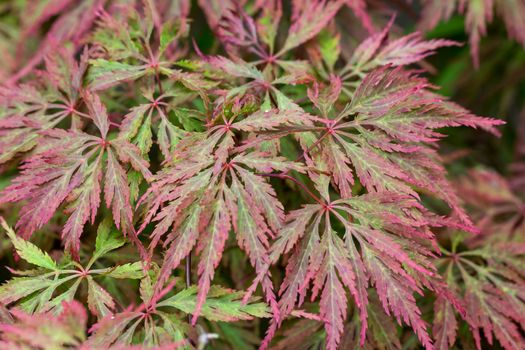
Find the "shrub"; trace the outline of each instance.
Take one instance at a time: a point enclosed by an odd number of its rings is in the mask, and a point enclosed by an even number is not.
[[[252,2],[95,0],[4,2],[0,47],[5,47],[6,59],[0,70],[0,119],[1,207],[4,236],[2,259],[8,273],[0,290],[2,309],[0,345],[25,349],[131,349],[135,348],[184,349],[316,349],[401,349],[485,348],[497,343],[506,350],[525,348],[525,306],[523,160],[524,135],[515,132],[518,122],[478,116],[439,92],[432,80],[460,86],[438,74],[449,66],[437,61],[437,71],[429,57],[439,51],[464,54],[459,41],[426,37],[417,31],[402,35],[388,2],[356,0],[256,1]],[[472,57],[482,73],[484,57],[479,42],[492,18],[493,5],[504,21],[510,36],[523,42],[524,1],[425,1],[419,26],[428,31],[455,12],[465,13]],[[501,157],[502,176],[489,168],[480,146],[463,144],[470,136],[495,143],[503,127],[508,148],[516,146],[516,157]],[[400,7],[410,15],[416,7],[407,3]],[[400,14],[398,24],[410,28],[409,21]],[[465,149],[474,154],[466,161]]]

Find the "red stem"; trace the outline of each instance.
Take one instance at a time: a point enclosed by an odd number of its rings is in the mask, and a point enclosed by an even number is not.
[[[259,174],[260,176],[271,177],[290,180],[296,184],[300,187],[314,199],[315,201],[324,206],[327,205],[321,199],[310,191],[303,183],[291,176],[283,173],[279,173],[275,174],[271,173],[262,173],[264,174]]]
[[[305,150],[301,155],[296,158],[294,162],[297,162],[304,159],[306,154],[310,152],[319,145],[322,140],[328,135],[331,133],[328,131],[326,131],[323,135]],[[288,172],[287,170],[286,174]]]

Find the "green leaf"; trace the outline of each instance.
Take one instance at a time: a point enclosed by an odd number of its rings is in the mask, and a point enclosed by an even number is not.
[[[95,251],[94,255],[93,260],[97,259],[111,251],[121,247],[125,244],[125,240],[119,232],[113,229],[113,225],[111,217],[106,217],[101,223],[98,228],[97,232],[97,236],[95,244]]]
[[[188,108],[178,107],[174,111],[175,116],[183,127],[184,131],[204,131],[203,124],[203,117],[201,113],[197,110]]]
[[[181,23],[177,22],[168,22],[164,23],[161,30],[160,39],[159,53],[162,54],[174,40],[182,34],[181,32],[186,26],[181,27]]]
[[[143,267],[141,262],[136,262],[134,263],[130,263],[122,265],[119,265],[113,268],[108,269],[109,271],[102,274],[108,277],[119,279],[139,279],[144,276]]]
[[[151,115],[148,115],[145,119],[143,123],[140,127],[133,143],[136,144],[140,151],[142,155],[147,155],[153,143],[152,138],[153,137],[151,127]]]
[[[320,53],[327,66],[332,70],[339,56],[340,52],[340,39],[338,35],[334,35],[328,30],[324,29],[319,33],[317,38],[318,40]]]
[[[58,312],[62,309],[63,302],[69,302],[73,300],[76,293],[83,279],[78,278],[72,285],[61,294],[55,297],[47,303],[46,310],[49,309],[54,310]]]
[[[51,270],[56,270],[57,268],[56,262],[45,252],[30,242],[16,236],[15,232],[10,228],[4,219],[0,216],[0,223],[1,225],[7,233],[15,248],[20,257],[26,261],[34,265]]]
[[[25,297],[37,291],[53,285],[53,281],[41,276],[35,277],[17,277],[10,280],[3,284],[0,288],[0,303],[5,304],[9,304],[20,299]]]
[[[241,302],[244,292],[236,291],[218,286],[212,286],[208,295],[206,301],[202,307],[200,315],[211,321],[224,321],[228,322],[240,320],[249,320],[254,317],[261,318],[266,318],[271,316],[268,306],[264,303],[260,302],[251,303],[244,305]],[[192,286],[189,288],[185,289],[174,296],[163,301],[158,304],[159,307],[164,306],[176,308],[188,314],[192,314],[196,306],[197,286]]]
[[[128,64],[119,62],[109,61],[102,59],[90,60],[91,66],[88,74],[89,88],[94,91],[107,89],[121,82],[128,80],[134,80],[139,78],[146,74],[147,70],[147,66],[135,66]]]

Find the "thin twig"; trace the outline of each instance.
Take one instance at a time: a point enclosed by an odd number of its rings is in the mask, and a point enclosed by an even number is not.
[[[303,190],[311,196],[315,201],[324,206],[326,205],[319,197],[314,194],[308,189],[306,185],[301,182],[293,177],[289,175],[281,173],[263,173],[258,175],[262,176],[278,178],[283,179],[287,179],[293,182],[303,189]]]

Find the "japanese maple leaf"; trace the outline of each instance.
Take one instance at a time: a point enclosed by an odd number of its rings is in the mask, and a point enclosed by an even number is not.
[[[137,146],[143,155],[147,156],[154,142],[158,144],[164,158],[169,159],[177,144],[182,137],[189,131],[202,131],[204,128],[205,118],[203,113],[195,109],[181,107],[179,103],[195,99],[195,93],[190,90],[182,92],[174,89],[165,92],[154,98],[152,89],[144,92],[144,96],[149,102],[131,108],[128,114],[125,115],[120,126],[120,136],[126,139]]]
[[[380,349],[397,350],[401,349],[401,344],[398,338],[398,330],[395,321],[385,313],[377,296],[373,290],[369,290],[367,310],[367,325],[368,329],[367,336],[363,345],[361,345],[360,332],[359,327],[355,325],[359,323],[359,310],[354,307],[349,318],[344,325],[344,329],[339,347],[343,349],[360,349],[369,350]],[[324,348],[327,340],[326,334],[324,331],[323,323],[313,319],[302,319],[285,328],[280,335],[279,339],[272,344],[271,349],[277,350],[296,349],[305,350],[315,348]]]
[[[125,241],[120,237],[115,237],[116,231],[110,231],[109,220],[104,220],[98,229],[95,250],[91,258],[84,266],[65,258],[61,263],[57,263],[46,253],[30,242],[16,236],[15,232],[5,223],[4,219],[0,216],[0,224],[6,231],[16,251],[21,258],[36,267],[36,269],[25,271],[12,270],[12,272],[20,277],[15,277],[0,286],[0,301],[6,305],[17,303],[24,311],[32,313],[37,312],[52,311],[57,313],[61,311],[64,303],[73,301],[82,284],[87,284],[87,302],[91,312],[101,318],[112,313],[115,308],[115,302],[112,296],[95,279],[102,277],[120,279],[138,279],[143,276],[142,263],[138,262],[119,265],[101,269],[94,269],[93,264],[107,253],[124,245]]]
[[[395,317],[399,323],[403,322],[411,326],[425,347],[432,350],[432,344],[413,294],[422,293],[423,287],[434,288],[430,280],[436,275],[431,260],[437,254],[431,244],[434,240],[430,227],[439,225],[438,220],[425,210],[415,199],[405,195],[383,192],[369,194],[346,199],[340,199],[329,202],[327,197],[322,203],[307,205],[288,214],[285,223],[270,251],[270,261],[275,262],[281,255],[291,252],[284,279],[280,289],[279,307],[281,318],[289,314],[304,302],[307,292],[311,289],[313,301],[320,295],[320,317],[324,322],[327,335],[326,345],[328,349],[336,349],[340,341],[347,312],[347,289],[360,312],[361,327],[361,339],[363,343],[367,325],[368,286],[374,286],[382,306],[386,313]],[[273,336],[278,321],[268,335]],[[345,227],[343,232],[338,231],[337,226]]]
[[[316,72],[323,81],[332,82],[335,76],[341,81],[342,91],[346,97],[351,98],[356,88],[367,74],[373,70],[383,66],[389,65],[393,67],[410,65],[418,62],[435,53],[438,48],[461,45],[459,43],[449,40],[436,39],[432,40],[424,40],[422,33],[416,32],[400,37],[391,37],[391,31],[395,17],[393,17],[383,30],[372,34],[364,40],[349,54],[341,54],[343,45],[340,33],[328,27],[324,29],[306,46],[310,62]],[[341,68],[336,64],[341,61],[346,62]]]
[[[465,26],[470,38],[471,54],[475,65],[479,67],[479,44],[481,37],[487,34],[487,25],[492,22],[495,11],[504,20],[507,30],[509,36],[515,39],[523,45],[525,45],[525,25],[522,18],[525,13],[525,3],[521,0],[433,0],[425,0],[423,14],[420,26],[427,30],[435,27],[440,20],[448,20],[452,15],[456,11],[466,15]]]
[[[477,249],[460,249],[461,235],[457,235],[453,241],[451,250],[442,249],[445,256],[438,261],[450,286],[461,293],[466,305],[466,314],[464,318],[472,331],[477,348],[481,350],[481,331],[489,344],[494,345],[494,338],[507,350],[523,348],[525,344],[523,334],[525,322],[525,297],[523,287],[525,283],[523,264],[525,253],[525,246],[521,243],[501,243],[489,244]],[[457,336],[457,319],[448,302],[438,299],[436,306],[435,331],[436,337],[439,341],[439,349],[447,349],[454,344]]]
[[[79,3],[69,0],[55,0],[47,2],[42,6],[33,7],[34,3],[28,4],[24,12],[25,14],[30,13],[35,16],[28,19],[25,15],[22,19],[25,23],[19,42],[17,53],[24,53],[24,46],[28,41],[27,36],[33,36],[38,29],[46,30],[44,39],[40,42],[36,51],[34,51],[27,62],[23,61],[16,73],[10,76],[6,83],[7,86],[11,86],[30,73],[35,71],[35,69],[47,56],[59,51],[65,42],[69,42],[73,44],[76,49],[80,48],[82,40],[86,37],[89,29],[91,29],[97,16],[97,11],[108,1],[104,0],[87,0]],[[49,19],[56,17],[48,30],[44,25],[48,23]]]
[[[341,79],[343,83],[343,90],[348,96],[352,96],[356,86],[355,80],[361,80],[366,74],[379,67],[389,65],[393,67],[400,66],[404,66],[416,63],[433,54],[441,47],[456,46],[460,44],[453,41],[440,39],[428,40],[424,40],[421,32],[415,32],[408,35],[397,38],[391,38],[389,34],[395,18],[394,16],[383,30],[370,36],[365,40],[353,51],[351,56],[343,68],[336,73]]]
[[[239,6],[233,6],[226,10],[218,21],[216,31],[219,38],[223,43],[231,57],[239,57],[239,51],[244,51],[253,54],[259,59],[256,64],[264,63],[268,64],[289,65],[281,57],[291,50],[298,47],[316,36],[334,17],[342,6],[346,4],[361,14],[363,19],[367,15],[362,11],[365,4],[359,0],[348,1],[298,0],[292,2],[292,9],[291,22],[284,43],[277,50],[277,31],[283,15],[281,0],[271,0],[264,6],[260,6],[261,10],[258,16],[254,17],[250,16]]]
[[[22,84],[16,87],[0,87],[0,164],[8,161],[20,152],[24,152],[33,148],[40,136],[38,131],[50,129],[55,127],[66,118],[70,118],[71,128],[77,128],[80,116],[77,108],[80,101],[80,90],[82,86],[82,79],[87,67],[87,50],[83,54],[79,62],[74,61],[71,51],[64,49],[60,49],[55,54],[46,56],[46,70],[40,74],[40,80],[33,84]]]
[[[350,103],[341,111],[336,113],[331,103],[325,113],[325,130],[303,146],[310,157],[313,166],[325,169],[332,174],[331,180],[343,197],[351,197],[351,189],[357,178],[368,192],[380,192],[387,191],[414,196],[418,199],[417,189],[428,191],[446,202],[453,210],[462,224],[472,228],[471,222],[461,206],[458,197],[445,176],[446,172],[435,149],[431,146],[444,136],[435,130],[443,127],[463,125],[478,128],[497,134],[495,126],[504,123],[497,120],[475,116],[469,113],[461,107],[433,93],[427,81],[399,67],[393,69],[386,66],[377,69],[368,74],[357,88]],[[313,99],[315,105],[317,100]]]
[[[10,310],[11,322],[0,324],[0,346],[6,349],[18,349],[23,348],[27,349],[44,346],[48,348],[61,349],[72,347],[81,347],[86,338],[85,329],[87,322],[87,314],[82,304],[76,301],[63,302],[62,310],[59,315],[48,312],[31,315],[20,310],[14,309]]]
[[[91,335],[87,342],[90,346],[107,348],[119,344],[129,345],[138,337],[145,346],[155,346],[176,343],[183,345],[188,343],[188,326],[179,314],[184,313],[189,314],[195,309],[197,302],[197,288],[193,286],[179,291],[170,295],[176,285],[176,281],[170,282],[157,293],[153,293],[156,276],[147,275],[140,282],[140,296],[142,301],[140,305],[106,317],[100,320],[90,329]],[[241,303],[242,292],[237,291],[213,285],[210,290],[209,297],[201,307],[201,315],[211,321],[231,322],[242,320],[250,320],[256,317],[265,318],[270,316],[267,305],[254,298],[247,304]]]
[[[130,202],[130,192],[124,164],[129,164],[149,180],[152,176],[145,161],[136,147],[123,139],[108,140],[109,123],[107,113],[98,96],[85,92],[84,99],[89,111],[89,115],[101,136],[90,135],[82,131],[55,129],[41,131],[43,137],[35,154],[26,159],[21,168],[21,173],[1,192],[0,203],[27,201],[20,211],[20,217],[16,226],[20,235],[26,239],[48,222],[62,204],[66,204],[67,220],[62,231],[62,238],[67,249],[77,256],[83,227],[89,220],[94,221],[100,202],[102,180],[104,177],[104,197],[107,207],[111,207],[115,224],[133,239],[135,234],[132,223],[133,212]]]
[[[275,110],[267,112],[257,112],[237,122],[233,117],[213,127],[206,133],[198,133],[182,138],[173,154],[173,162],[159,173],[145,197],[148,213],[145,222],[156,221],[156,226],[152,234],[151,249],[155,248],[162,237],[166,236],[163,245],[168,246],[158,283],[166,281],[172,270],[196,247],[200,257],[198,270],[200,278],[198,300],[194,315],[195,321],[203,304],[216,268],[220,262],[225,243],[231,229],[234,231],[239,247],[246,252],[257,273],[261,273],[262,268],[268,260],[269,241],[279,230],[284,217],[283,206],[275,197],[275,192],[267,179],[257,175],[274,171],[303,170],[299,164],[288,161],[284,158],[255,150],[240,151],[236,146],[235,132],[265,130],[289,124],[308,121],[307,114],[297,111],[279,112]],[[261,279],[268,300],[276,310],[272,284],[268,275]]]
[[[469,238],[468,242],[470,246],[475,246],[488,244],[488,242],[500,242],[521,241],[525,234],[524,212],[525,204],[515,191],[514,192],[509,181],[494,171],[482,168],[469,170],[467,174],[457,179],[455,185],[459,196],[465,203],[474,220],[476,225],[480,230],[480,234]]]
[[[420,292],[423,285],[437,291],[438,284],[429,282],[434,270],[429,264],[434,253],[424,245],[436,247],[429,226],[453,225],[474,229],[451,185],[445,177],[445,172],[434,149],[430,146],[442,137],[435,129],[443,127],[464,125],[483,128],[496,134],[494,127],[501,122],[471,115],[461,108],[435,95],[425,80],[399,68],[382,67],[369,73],[357,89],[351,102],[340,112],[336,113],[329,102],[337,99],[337,93],[329,93],[325,103],[320,103],[320,95],[313,92],[308,95],[326,118],[313,121],[325,123],[325,131],[311,133],[313,137],[303,145],[307,165],[319,171],[308,173],[321,197],[312,196],[319,203],[291,213],[286,226],[281,230],[270,255],[272,263],[296,246],[287,266],[287,276],[281,286],[280,315],[287,315],[304,299],[309,281],[313,280],[313,297],[320,293],[321,317],[326,319],[327,342],[329,348],[335,349],[339,341],[347,304],[344,286],[349,290],[362,313],[363,333],[366,329],[366,288],[369,282],[374,285],[385,310],[390,310],[397,319],[410,325],[427,348],[432,346],[412,293]],[[422,188],[447,202],[459,219],[436,219],[421,206],[418,193]],[[353,187],[357,178],[369,194],[354,197]],[[332,223],[333,216],[347,229],[343,241]],[[397,225],[405,226],[404,230],[397,232],[402,238],[382,233]],[[330,184],[342,198],[331,201]],[[394,203],[401,212],[393,213],[389,203]],[[412,255],[405,251],[410,246]]]
[[[280,110],[300,108],[276,86],[281,85],[294,85],[309,79],[309,72],[310,68],[307,62],[286,60],[285,54],[315,37],[334,16],[344,3],[344,1],[314,1],[293,2],[294,12],[287,37],[279,50],[275,48],[277,31],[282,14],[281,6],[279,2],[265,8],[257,22],[240,8],[226,13],[218,23],[218,35],[225,45],[230,57],[217,56],[203,57],[216,73],[243,79],[243,84],[232,90],[221,92],[221,98],[216,103],[247,92],[259,95],[264,99],[262,110],[270,109],[274,103]],[[256,60],[252,62],[245,62],[237,52],[242,49],[255,55]]]
[[[187,11],[184,10],[162,24],[155,2],[149,1],[143,4],[143,13],[140,13],[131,6],[124,11],[119,12],[120,18],[103,11],[100,16],[97,30],[92,35],[91,42],[105,49],[105,55],[91,60],[88,76],[89,88],[94,91],[105,90],[123,82],[135,81],[144,77],[155,77],[161,86],[160,79],[163,76],[179,81],[187,87],[194,90],[200,90],[210,85],[200,75],[192,74],[175,68],[174,64],[183,51],[175,45],[179,40],[187,35],[188,25],[184,16]],[[130,30],[130,25],[141,29],[135,30]],[[161,88],[160,94],[164,93]]]

